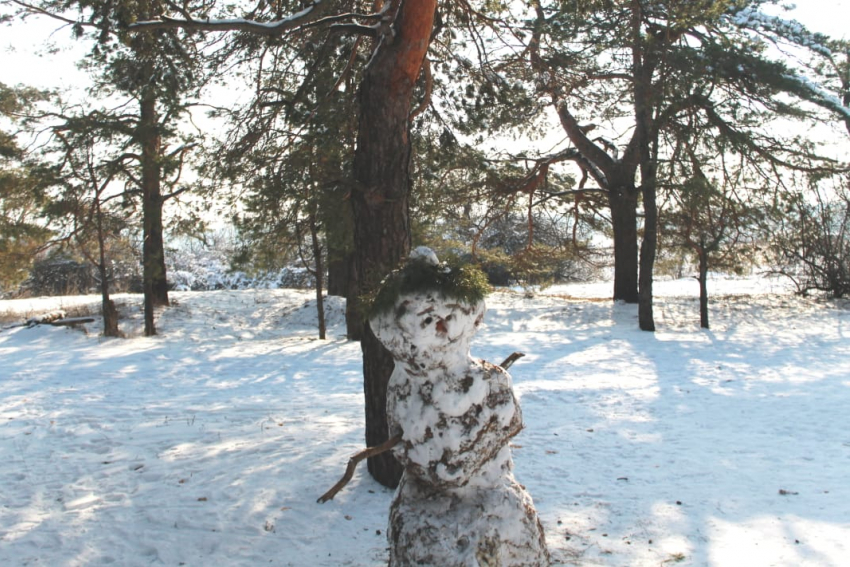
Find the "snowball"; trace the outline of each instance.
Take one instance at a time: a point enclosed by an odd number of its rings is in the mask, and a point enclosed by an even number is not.
[[[424,246],[420,246],[411,251],[410,255],[410,259],[423,261],[430,265],[437,266],[439,265],[439,261],[437,255],[431,248]]]

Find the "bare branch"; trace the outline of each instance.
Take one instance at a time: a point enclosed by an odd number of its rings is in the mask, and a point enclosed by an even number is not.
[[[279,20],[268,22],[262,22],[243,19],[182,19],[169,17],[164,15],[158,20],[141,21],[130,25],[129,28],[134,30],[170,29],[177,28],[204,31],[243,31],[261,35],[273,36],[285,34],[290,31],[317,22],[329,8],[331,3],[323,0],[314,0],[308,7],[301,11]]]
[[[350,23],[344,24],[335,24],[330,27],[331,32],[340,33],[349,33],[374,38],[378,37],[379,33],[379,28],[371,26],[365,26],[360,24]]]
[[[425,92],[422,100],[418,106],[410,113],[409,118],[411,121],[427,109],[431,102],[431,98],[433,89],[433,78],[431,70],[430,60],[426,53],[426,55],[423,61],[423,73],[425,81]]]
[[[16,5],[33,14],[43,15],[58,21],[75,26],[96,27],[92,24],[64,17],[60,15],[53,13],[38,6],[16,0],[9,0],[12,4]]]
[[[353,455],[349,460],[343,477],[330,489],[317,500],[318,503],[324,503],[333,499],[338,492],[351,480],[358,464],[365,459],[381,454],[389,450],[402,441],[402,434],[397,434],[378,446],[367,448]]]
[[[503,362],[498,365],[505,370],[509,369],[513,364],[517,360],[525,356],[525,354],[521,352],[517,351],[508,356]]]

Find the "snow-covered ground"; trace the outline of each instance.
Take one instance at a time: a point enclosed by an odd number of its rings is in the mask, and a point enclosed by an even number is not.
[[[315,500],[341,476],[348,456],[362,447],[362,386],[359,345],[345,341],[341,302],[330,298],[330,340],[315,339],[313,292],[286,290],[173,293],[177,305],[161,313],[158,337],[141,338],[140,299],[120,296],[127,339],[102,339],[93,324],[88,332],[46,326],[3,329],[0,341],[0,565],[375,566],[386,563],[385,527],[391,492],[372,481],[363,466],[336,499],[321,506]],[[511,369],[527,427],[513,442],[517,478],[534,496],[556,564],[591,566],[845,566],[850,564],[850,314],[847,304],[800,299],[787,293],[779,281],[713,280],[712,330],[699,330],[694,281],[656,283],[658,333],[636,330],[636,307],[595,300],[609,296],[610,285],[559,286],[531,298],[515,291],[491,294],[486,326],[473,343],[473,354],[497,362],[516,349],[528,354]],[[24,315],[98,300],[92,297],[0,302],[0,313]]]

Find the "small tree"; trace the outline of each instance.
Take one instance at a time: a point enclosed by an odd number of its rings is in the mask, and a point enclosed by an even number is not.
[[[709,321],[707,275],[710,267],[717,270],[738,269],[749,256],[747,246],[753,239],[747,231],[755,216],[754,210],[739,199],[736,192],[744,189],[735,186],[734,180],[714,181],[708,179],[700,172],[686,181],[671,197],[673,202],[670,209],[662,212],[662,225],[664,233],[671,245],[688,250],[697,260],[699,292],[700,327],[710,329]]]
[[[122,156],[115,156],[111,129],[101,127],[97,119],[89,115],[71,115],[52,127],[50,143],[43,148],[44,161],[53,160],[50,164],[42,167],[37,174],[42,189],[51,194],[43,209],[43,216],[57,229],[58,237],[52,244],[72,246],[96,268],[102,301],[103,335],[113,337],[121,336],[118,326],[118,312],[110,296],[110,284],[112,277],[110,250],[111,244],[127,226],[129,211],[121,205],[126,195],[120,182],[124,173]]]

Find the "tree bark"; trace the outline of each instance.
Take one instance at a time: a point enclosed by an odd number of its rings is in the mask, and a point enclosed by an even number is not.
[[[109,276],[106,257],[106,236],[103,229],[103,217],[100,205],[100,194],[95,194],[95,207],[98,249],[98,258],[97,267],[100,279],[100,284],[102,304],[103,335],[107,337],[117,337],[122,336],[118,327],[118,313],[114,302],[110,299],[109,288]]]
[[[657,250],[658,230],[658,212],[656,199],[657,193],[657,169],[655,156],[657,155],[657,134],[652,144],[652,149],[643,161],[641,168],[643,205],[644,205],[644,232],[640,250],[639,279],[639,305],[638,309],[639,329],[646,331],[656,331],[653,305],[654,301],[653,292],[654,268]]]
[[[394,24],[394,34],[381,37],[360,85],[359,98],[359,126],[354,161],[354,186],[350,195],[354,217],[354,237],[356,280],[349,295],[354,301],[353,309],[359,309],[357,298],[375,289],[386,274],[397,266],[410,250],[409,196],[411,184],[409,175],[411,150],[409,117],[413,92],[429,44],[437,1],[433,0],[406,0],[401,2]],[[363,357],[366,432],[366,446],[377,446],[389,439],[386,415],[386,387],[394,366],[393,359],[373,335],[361,314],[363,324],[361,346]],[[399,483],[402,468],[389,451],[369,459],[368,468],[373,477],[382,484],[393,487]]]
[[[326,339],[326,329],[324,303],[323,298],[324,276],[324,264],[322,258],[322,249],[319,237],[319,232],[316,220],[315,214],[310,214],[309,219],[309,226],[310,230],[312,251],[314,256],[314,263],[316,286],[317,311],[319,339],[323,340]]]
[[[159,163],[161,146],[155,96],[143,95],[140,105],[140,119],[138,135],[142,151],[142,170],[141,181],[142,185],[143,229],[143,278],[145,317],[145,336],[151,336],[156,334],[153,311],[155,307],[169,305],[163,239],[163,199],[161,191],[161,168]]]
[[[632,56],[633,60],[635,127],[634,139],[640,166],[641,182],[644,211],[644,232],[640,250],[639,271],[639,306],[638,310],[639,328],[645,331],[655,331],[653,308],[653,276],[657,245],[656,163],[658,131],[653,119],[653,77],[655,69],[655,60],[645,47],[641,32],[643,17],[643,10],[640,0],[632,0]]]
[[[639,329],[646,331],[655,331],[655,327],[653,307],[653,291],[654,265],[657,247],[657,217],[656,192],[654,180],[649,180],[643,191],[645,215],[644,224],[644,234],[640,249],[639,284],[639,302],[638,311]]]
[[[636,198],[633,189],[621,185],[612,187],[608,192],[608,201],[612,216],[614,249],[614,288],[613,299],[623,301],[627,303],[638,303],[638,255]]]
[[[348,297],[348,292],[349,282],[352,276],[353,254],[346,252],[335,252],[329,248],[328,255],[328,281],[327,283],[328,295],[343,297]]]
[[[708,260],[708,255],[704,246],[698,251],[699,265],[699,272],[698,277],[700,292],[699,300],[700,316],[700,326],[705,329],[709,329],[708,297],[707,284]]]

